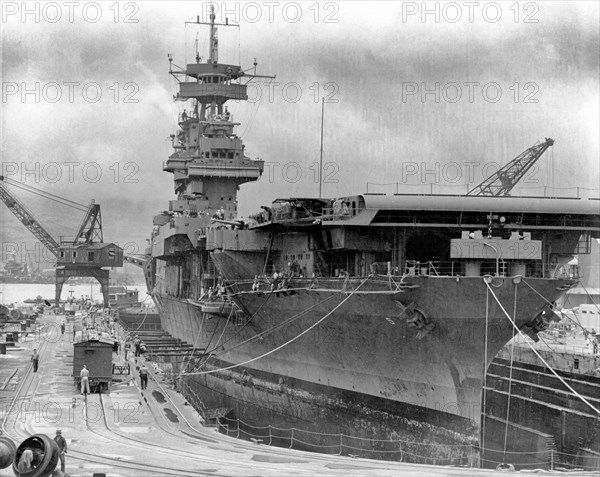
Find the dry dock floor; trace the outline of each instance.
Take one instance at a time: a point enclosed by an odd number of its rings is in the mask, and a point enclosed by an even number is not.
[[[17,445],[27,436],[40,433],[53,437],[59,428],[67,440],[66,471],[70,477],[91,477],[95,474],[111,477],[194,476],[356,476],[435,477],[484,476],[507,475],[500,471],[396,463],[327,455],[285,449],[235,439],[219,434],[214,427],[202,427],[199,415],[157,374],[153,373],[146,390],[141,390],[137,370],[143,358],[128,357],[133,374],[120,376],[121,382],[115,382],[108,393],[82,396],[73,384],[73,343],[70,323],[64,336],[55,331],[63,316],[45,315],[38,322],[38,331],[30,334],[0,358],[0,416],[4,435],[12,438]],[[33,347],[40,350],[40,366],[37,373],[33,373],[30,358]],[[12,468],[0,470],[0,476],[13,476]],[[541,471],[545,475],[558,476],[566,473]],[[124,363],[123,356],[112,355],[114,359]]]

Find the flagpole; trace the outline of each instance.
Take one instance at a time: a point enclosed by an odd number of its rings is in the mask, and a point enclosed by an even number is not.
[[[322,108],[321,129],[321,133],[320,154],[320,158],[319,181],[319,198],[323,197],[322,196],[322,184],[323,162],[323,142],[324,120],[324,96],[322,99]]]

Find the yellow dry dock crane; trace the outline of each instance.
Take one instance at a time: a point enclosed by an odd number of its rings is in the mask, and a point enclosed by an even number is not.
[[[9,209],[30,232],[56,257],[56,278],[55,301],[58,306],[64,283],[71,277],[93,277],[100,283],[105,308],[108,306],[109,270],[102,267],[123,267],[123,249],[113,243],[103,243],[102,224],[100,206],[93,201],[87,206],[72,201],[49,193],[0,175],[0,198]],[[57,241],[5,185],[18,188],[71,207],[84,212],[83,219],[74,238],[68,239],[62,237]]]

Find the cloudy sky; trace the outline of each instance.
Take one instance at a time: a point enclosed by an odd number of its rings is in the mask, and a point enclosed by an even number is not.
[[[335,196],[369,191],[462,193],[536,142],[550,136],[556,141],[522,184],[521,194],[541,195],[544,186],[560,188],[563,195],[588,194],[599,185],[599,2],[511,2],[469,4],[460,2],[398,2],[271,2],[231,3],[215,2],[218,21],[238,22],[241,28],[220,28],[221,60],[252,68],[256,57],[258,74],[276,75],[276,79],[254,81],[249,102],[229,104],[249,155],[266,161],[266,172],[260,182],[244,185],[238,197],[242,216],[282,195],[318,196],[321,100],[325,96],[323,196]],[[208,19],[209,2],[81,2],[73,8],[62,2],[28,4],[32,11],[24,13],[21,2],[2,3],[2,158],[4,175],[82,203],[95,199],[102,206],[105,240],[143,247],[153,219],[174,198],[171,175],[161,169],[171,150],[168,136],[175,132],[177,115],[187,105],[171,101],[177,85],[168,72],[167,54],[172,54],[177,66],[193,59],[196,41],[204,58],[208,29],[184,25],[185,20]],[[26,194],[18,194],[54,235],[71,235],[81,219],[81,213]],[[36,241],[3,205],[0,209],[3,262],[8,242],[24,249]]]

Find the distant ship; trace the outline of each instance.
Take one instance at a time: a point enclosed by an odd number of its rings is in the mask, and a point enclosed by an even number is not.
[[[23,283],[33,283],[37,284],[54,283],[55,279],[51,276],[41,274],[39,271],[31,271],[26,263],[17,262],[15,253],[10,255],[2,270],[0,270],[0,283],[12,284]]]
[[[191,101],[192,106],[179,117],[177,133],[171,136],[175,150],[162,168],[173,175],[176,196],[166,211],[154,217],[146,276],[164,330],[193,347],[193,353],[172,360],[179,388],[207,419],[214,419],[232,435],[268,439],[268,443],[309,450],[413,462],[479,466],[482,392],[485,369],[518,328],[534,339],[556,318],[553,304],[577,283],[577,269],[568,265],[579,243],[600,235],[598,200],[521,197],[474,195],[357,194],[334,198],[296,197],[279,199],[245,221],[237,218],[237,190],[242,183],[259,180],[264,163],[247,157],[241,139],[233,132],[237,124],[224,104],[230,100],[248,100],[245,81],[255,77],[237,65],[219,63],[217,27],[214,14],[210,16],[209,57],[170,71],[179,81],[177,100]],[[232,301],[230,312],[212,314],[208,304]],[[532,149],[538,155],[554,142],[548,139]]]
[[[18,276],[0,275],[0,284],[52,284],[55,282],[54,278],[41,275],[25,276]]]
[[[30,298],[23,300],[23,303],[28,304],[32,304],[48,306],[52,306],[51,303],[51,299],[49,298],[44,298],[40,295],[39,295],[34,298]]]

